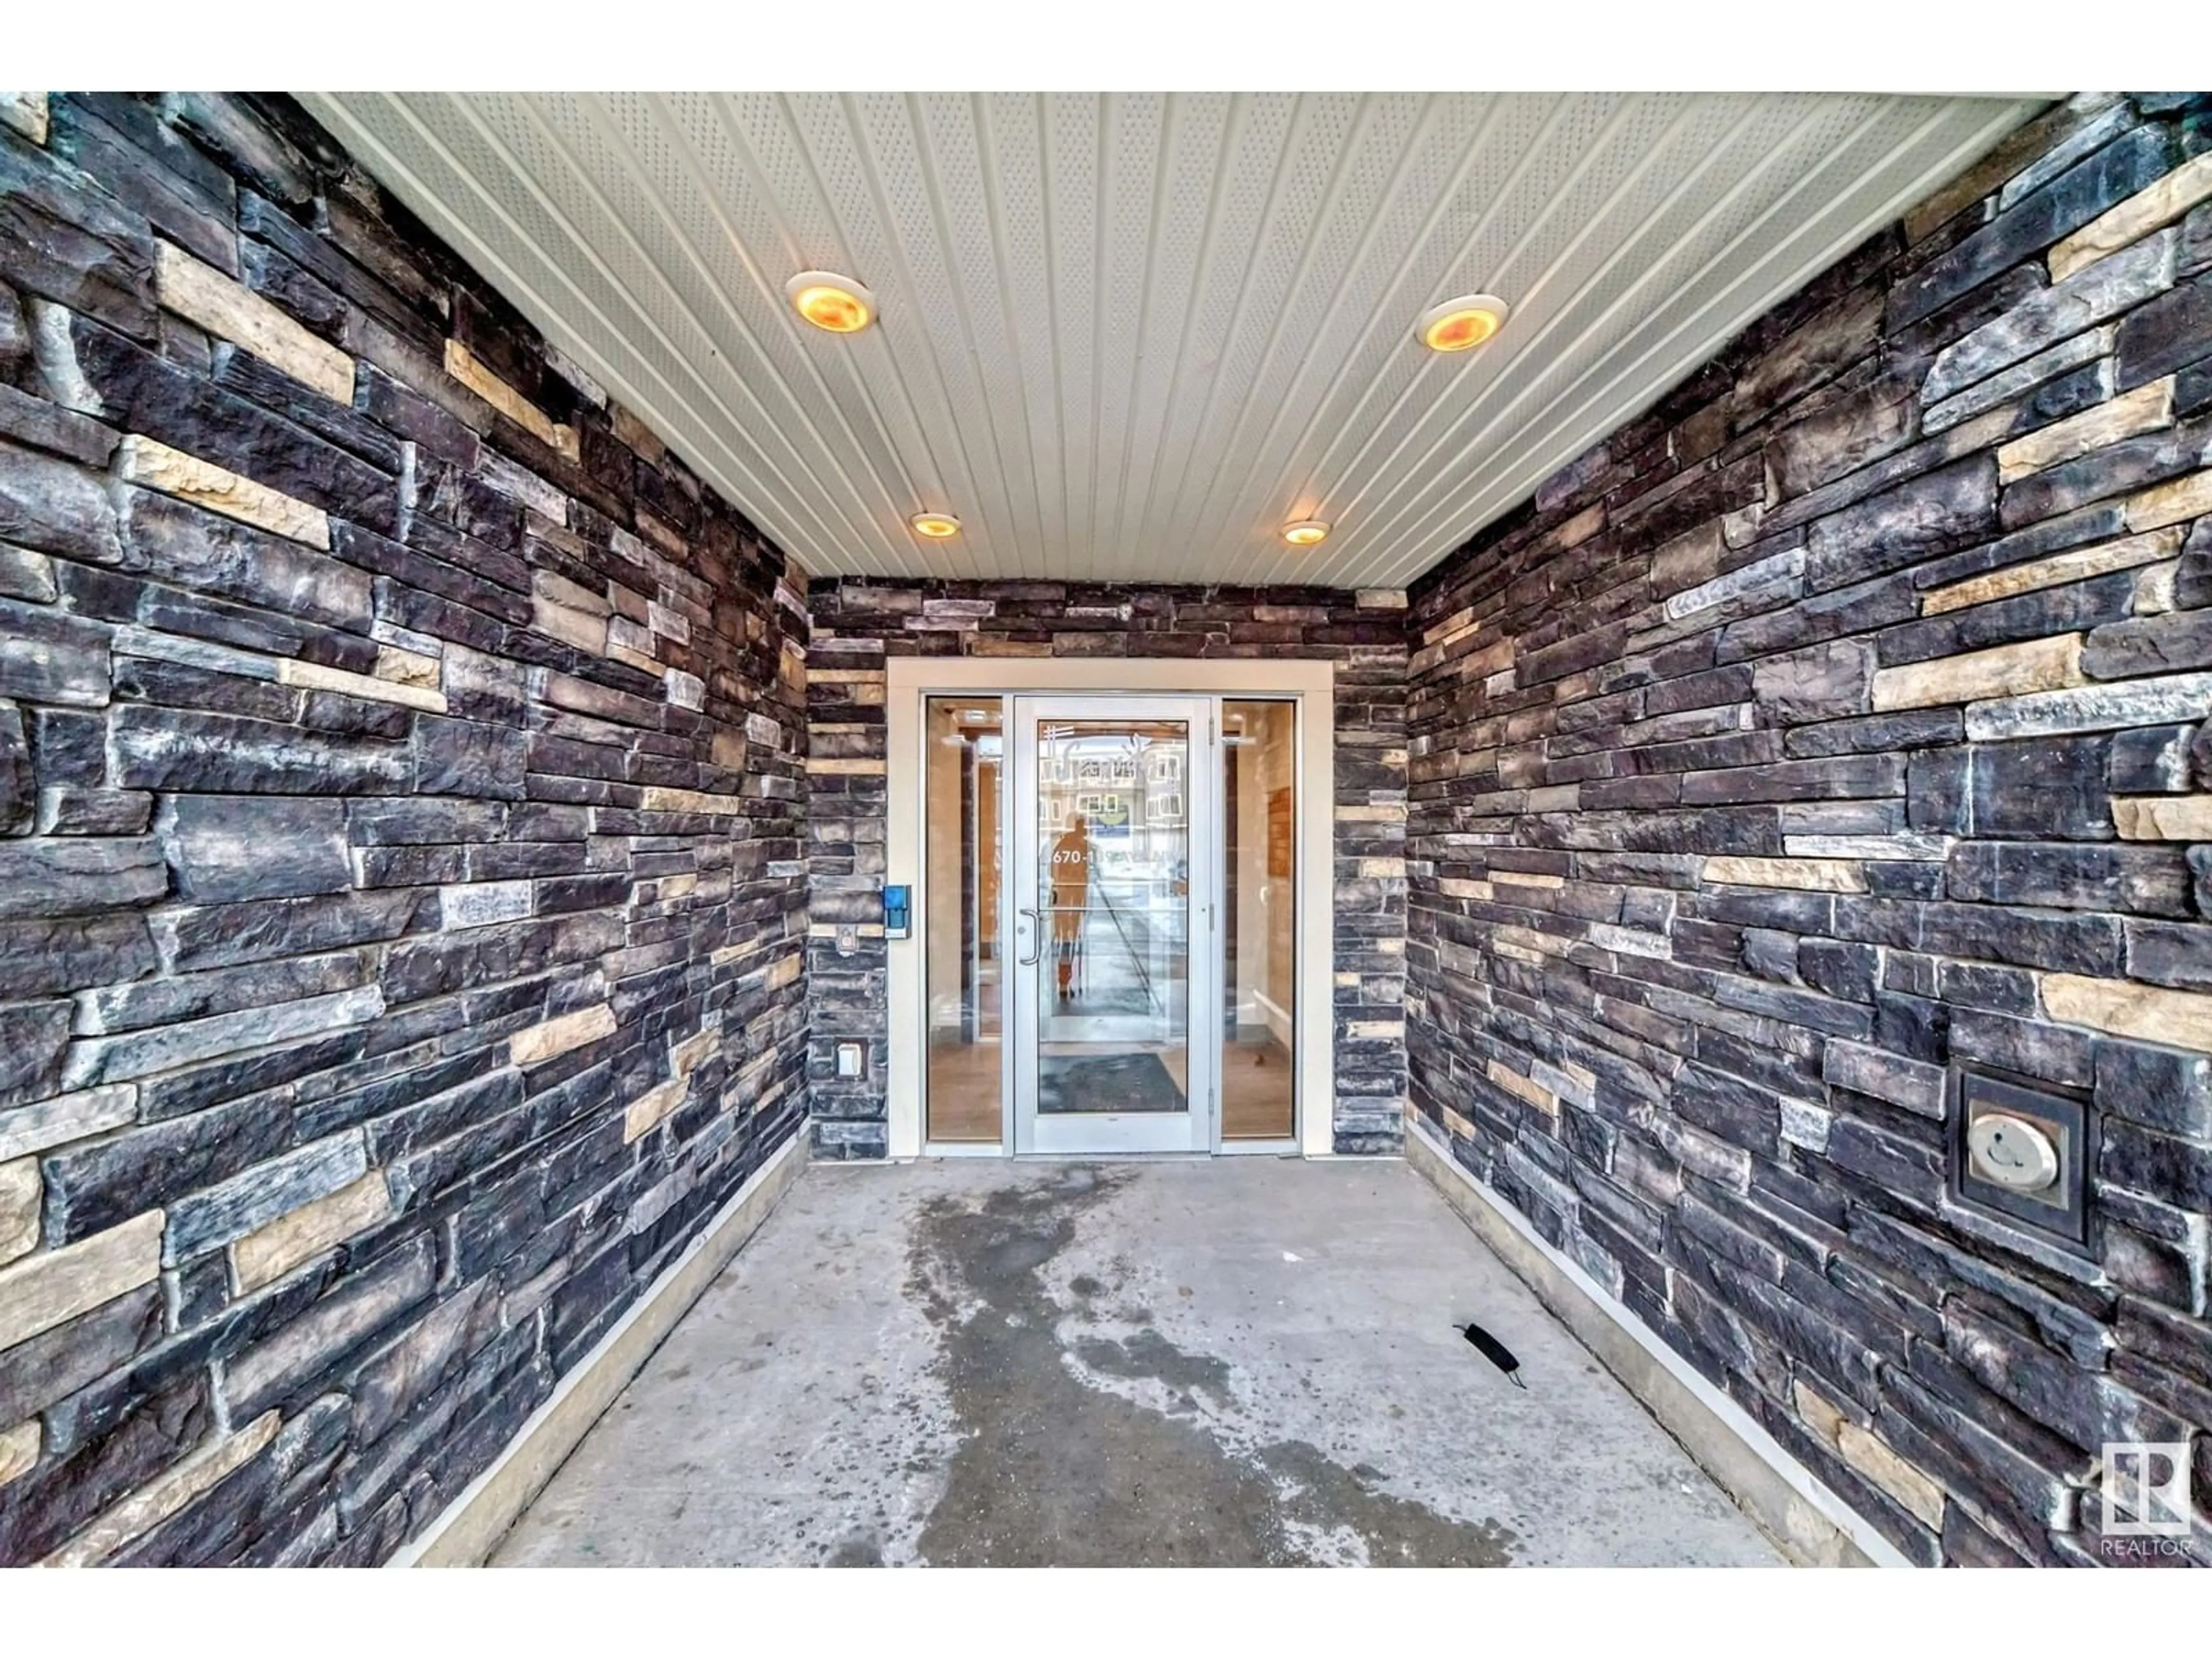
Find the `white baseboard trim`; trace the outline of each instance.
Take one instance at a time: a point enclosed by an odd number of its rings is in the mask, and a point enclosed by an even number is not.
[[[771,1212],[809,1160],[810,1126],[803,1121],[579,1362],[562,1378],[494,1461],[461,1491],[430,1524],[385,1564],[394,1568],[480,1565],[686,1312]]]
[[[1677,1354],[1578,1265],[1538,1235],[1518,1212],[1458,1163],[1425,1121],[1410,1113],[1405,1155],[1484,1242],[1641,1402],[1656,1420],[1773,1540],[1799,1565],[1911,1566],[1911,1561],[1735,1403]]]

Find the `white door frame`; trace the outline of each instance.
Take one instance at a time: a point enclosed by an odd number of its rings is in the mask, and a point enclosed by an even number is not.
[[[911,889],[915,923],[907,939],[888,941],[888,1150],[892,1158],[970,1154],[1010,1156],[1013,1146],[1011,1087],[1001,1089],[1006,1118],[1000,1144],[982,1146],[925,1144],[924,1108],[927,1028],[924,958],[927,905],[924,852],[923,699],[933,695],[1170,694],[1287,699],[1297,702],[1299,745],[1296,824],[1298,906],[1296,1009],[1297,1149],[1305,1157],[1328,1156],[1333,1149],[1334,1063],[1334,664],[1325,661],[1211,661],[1174,659],[1075,659],[893,657],[886,661],[886,882]],[[1008,867],[1000,883],[1002,913],[1012,902],[1013,872]],[[1011,944],[1012,931],[1003,914],[999,938]]]
[[[1012,1065],[1001,1076],[1012,1087],[1014,1148],[1017,1155],[1208,1152],[1216,1144],[1221,1032],[1219,860],[1207,854],[1219,842],[1219,756],[1213,726],[1215,703],[1209,696],[1134,696],[1094,693],[1017,696],[1002,729],[1011,805],[1002,832],[1006,848],[1004,878],[1016,919],[1013,944],[1000,981],[1005,1036],[1012,1044]],[[1048,720],[1101,720],[1176,721],[1186,727],[1186,773],[1180,786],[1186,813],[1184,1109],[1179,1112],[1042,1115],[1037,1109],[1043,1006],[1040,967],[1050,940],[1039,907],[1048,900],[1037,891],[1041,827],[1038,814],[1039,729]]]

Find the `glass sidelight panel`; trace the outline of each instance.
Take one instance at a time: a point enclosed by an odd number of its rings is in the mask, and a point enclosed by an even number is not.
[[[1191,721],[1133,716],[1092,719],[1040,719],[1037,723],[1035,866],[1025,884],[1038,945],[1030,965],[1037,1026],[1036,1113],[1042,1118],[1101,1114],[1180,1114],[1190,1111],[1188,1068],[1192,938]]]
[[[1002,1085],[1005,957],[1000,936],[1003,722],[1001,698],[969,696],[925,700],[925,928],[927,1021],[926,1133],[929,1141],[998,1143],[1003,1139]]]
[[[1221,1134],[1224,1139],[1290,1139],[1294,1133],[1295,1079],[1297,801],[1296,705],[1289,702],[1229,701],[1223,705],[1224,870],[1224,1012],[1221,1086]]]

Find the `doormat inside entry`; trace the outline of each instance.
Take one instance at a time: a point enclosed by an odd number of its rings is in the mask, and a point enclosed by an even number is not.
[[[1038,1112],[1044,1114],[1115,1112],[1178,1112],[1185,1109],[1185,1097],[1158,1054],[1132,1053],[1104,1056],[1042,1056],[1039,1060]]]

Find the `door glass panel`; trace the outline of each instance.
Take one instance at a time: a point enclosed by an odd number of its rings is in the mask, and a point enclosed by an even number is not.
[[[1224,998],[1221,1086],[1221,1133],[1224,1139],[1288,1139],[1293,1135],[1296,981],[1296,707],[1289,702],[1226,702],[1223,709]]]
[[[1041,919],[1036,966],[1039,1115],[1187,1112],[1191,870],[1189,817],[1190,726],[1184,720],[1127,718],[1041,720],[1037,727],[1037,865],[1028,900]]]
[[[925,711],[925,938],[927,1019],[927,1135],[932,1142],[999,1142],[1002,1139],[1003,960],[1000,932],[1000,818],[1003,742],[1001,700],[996,697],[927,698]]]

